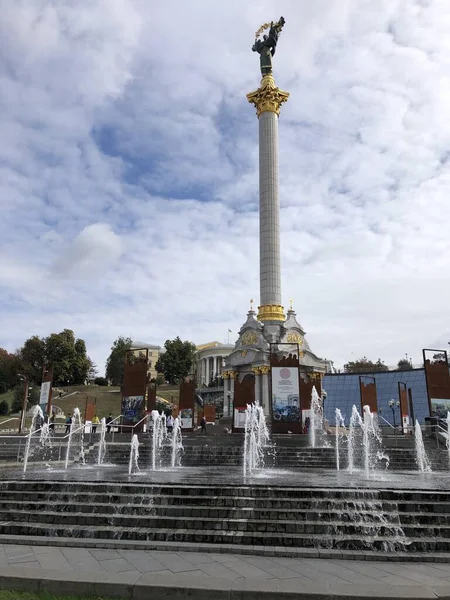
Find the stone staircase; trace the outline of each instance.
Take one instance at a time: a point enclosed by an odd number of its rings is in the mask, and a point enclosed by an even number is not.
[[[100,547],[177,548],[181,550],[230,551],[291,556],[309,555],[312,550],[348,558],[375,557],[377,553],[407,553],[410,560],[423,560],[423,552],[437,554],[450,552],[450,492],[398,490],[376,490],[257,486],[149,484],[78,482],[24,481],[2,481],[0,485],[0,543],[57,543],[61,545],[95,545]]]

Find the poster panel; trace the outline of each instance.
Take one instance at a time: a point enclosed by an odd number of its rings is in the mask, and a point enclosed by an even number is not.
[[[138,395],[136,396],[123,396],[122,401],[122,414],[126,422],[131,424],[136,423],[141,419],[141,415],[144,401],[144,395]]]
[[[240,428],[244,429],[245,427],[245,413],[246,409],[245,409],[239,408],[241,409],[235,409],[234,412],[234,428]]]
[[[450,411],[450,398],[430,398],[431,410],[431,415],[440,418],[447,418],[447,411]]]
[[[47,405],[48,403],[51,386],[51,381],[46,381],[41,383],[40,398],[39,403],[41,408],[45,414],[47,411]]]
[[[192,429],[193,427],[193,409],[191,408],[184,408],[180,410],[179,416],[181,423],[181,428],[184,429]]]
[[[272,400],[273,420],[280,422],[300,422],[299,399],[299,386],[298,369],[294,367],[272,367],[271,371],[272,375]]]

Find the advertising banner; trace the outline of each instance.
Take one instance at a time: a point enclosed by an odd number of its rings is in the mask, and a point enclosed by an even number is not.
[[[185,408],[180,410],[179,416],[181,424],[181,429],[192,429],[193,427],[193,409],[191,408]]]
[[[234,412],[234,427],[237,428],[245,428],[245,418],[246,420],[245,411],[247,409],[235,409]]]
[[[137,396],[124,396],[122,399],[122,414],[126,422],[131,424],[136,423],[141,419],[142,407],[143,409],[144,395],[139,395]]]
[[[272,377],[272,400],[273,420],[280,422],[300,422],[299,399],[299,382],[298,369],[295,367],[272,367],[271,371]]]
[[[447,418],[447,412],[450,411],[450,398],[430,398],[431,410],[431,414],[439,418]]]
[[[47,411],[47,404],[48,404],[51,387],[51,381],[46,381],[41,383],[40,398],[39,403],[41,408],[44,413],[44,415]]]

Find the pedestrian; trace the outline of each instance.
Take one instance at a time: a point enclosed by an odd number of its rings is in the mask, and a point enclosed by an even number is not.
[[[204,432],[206,436],[207,434],[206,424],[207,424],[205,416],[202,416],[200,424],[201,426],[201,433]]]
[[[94,415],[94,416],[92,420],[92,434],[94,435],[96,434],[97,426],[99,423],[100,425],[100,421],[97,415]]]
[[[107,433],[110,433],[111,429],[111,424],[113,420],[112,415],[110,412],[108,416],[106,419]]]
[[[51,435],[54,435],[55,429],[55,420],[56,416],[54,411],[52,414],[52,415],[49,420],[49,431]]]
[[[72,417],[70,416],[69,415],[66,419],[66,424],[65,435],[67,435],[70,431],[72,423]]]
[[[174,421],[172,415],[170,414],[167,418],[166,422],[166,426],[168,433],[172,433],[173,429]]]

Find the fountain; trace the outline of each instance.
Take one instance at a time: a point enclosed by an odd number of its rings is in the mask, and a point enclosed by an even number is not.
[[[448,453],[448,458],[449,468],[450,466],[450,413],[448,410],[447,413],[446,421],[447,427],[447,438],[446,445]]]
[[[264,466],[264,451],[268,444],[270,438],[263,409],[258,402],[247,406],[245,413],[245,431],[244,446],[243,469],[244,478],[248,474],[252,474],[255,469],[262,469]]]
[[[181,458],[183,452],[182,435],[181,427],[179,418],[177,417],[174,421],[172,437],[172,441],[171,464],[172,468],[178,466],[180,466]]]
[[[415,441],[416,461],[420,472],[425,472],[429,473],[432,471],[430,462],[426,453],[423,441],[422,432],[420,424],[418,420],[416,420],[415,425]]]
[[[99,466],[103,464],[105,458],[106,452],[106,443],[105,439],[106,433],[106,419],[102,417],[101,424],[101,429],[99,446],[98,451],[98,458],[97,463]]]
[[[42,444],[42,430],[41,428],[44,421],[44,416],[42,410],[39,405],[35,405],[32,410],[32,420],[29,433],[27,438],[24,455],[24,461],[23,472],[26,472],[28,460],[30,452],[31,441],[34,434],[41,430],[40,440]],[[47,432],[48,430],[48,423],[47,425]]]
[[[311,399],[310,419],[309,436],[309,444],[311,448],[321,447],[324,445],[323,432],[323,412],[322,403],[315,387],[312,388]]]
[[[343,439],[343,435],[341,432],[341,428],[345,428],[345,421],[340,409],[336,408],[335,411],[335,441],[336,463],[336,468],[338,472],[340,469],[340,457],[339,455],[340,443]]]
[[[79,450],[79,458],[80,462],[84,465],[85,464],[84,445],[84,427],[82,423],[81,414],[79,408],[75,408],[73,412],[72,421],[70,428],[67,446],[65,462],[65,469],[67,469],[69,461],[71,447],[74,446],[77,441],[76,436],[79,436],[78,442]]]
[[[371,472],[376,468],[378,463],[382,460],[386,460],[386,469],[389,463],[389,457],[382,451],[382,440],[378,425],[378,421],[376,413],[371,413],[370,409],[367,405],[363,407],[363,419],[360,415],[355,405],[353,405],[350,421],[348,439],[348,470],[351,475],[354,471],[355,465],[360,455],[356,450],[361,450],[362,454],[365,477],[369,480]]]
[[[348,446],[347,450],[348,454],[348,470],[350,474],[353,474],[355,462],[355,451],[357,447],[361,441],[361,432],[363,427],[363,423],[360,415],[355,405],[353,405],[350,420],[348,438]]]
[[[139,457],[139,440],[137,434],[134,434],[131,441],[130,455],[129,464],[128,475],[132,474],[134,472],[139,471],[138,461]]]
[[[166,415],[163,413],[160,414],[157,410],[153,410],[151,413],[153,424],[152,449],[152,470],[155,471],[157,467],[161,467],[161,459],[162,461],[161,453],[164,441],[167,436],[166,419]]]

